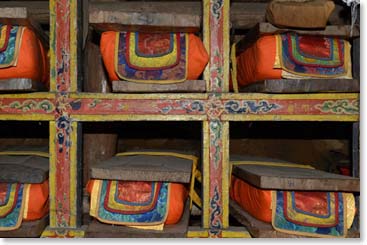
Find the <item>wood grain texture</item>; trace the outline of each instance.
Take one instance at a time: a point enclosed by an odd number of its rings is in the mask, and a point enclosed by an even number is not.
[[[255,83],[249,85],[239,89],[242,92],[248,92],[271,93],[303,93],[326,92],[359,92],[360,88],[360,84],[359,80],[355,79],[278,79],[276,80],[266,80]]]
[[[332,25],[326,26],[326,28],[322,30],[306,30],[292,29],[278,28],[269,23],[264,22],[260,22],[251,28],[244,38],[237,42],[236,47],[236,53],[237,55],[244,51],[260,37],[260,36],[265,35],[277,34],[291,31],[299,33],[299,34],[318,35],[336,36],[340,37],[349,38],[350,34],[351,26],[347,25]],[[358,28],[354,26],[353,33],[353,37],[359,37],[360,33]]]
[[[0,231],[0,237],[3,238],[39,238],[46,227],[48,223],[48,216],[46,216],[38,220],[32,221],[24,221],[18,229],[10,231]]]
[[[48,178],[49,168],[49,159],[44,157],[32,156],[12,156],[4,155],[0,157],[0,182],[4,182],[13,183],[17,182],[22,183],[41,183]]]
[[[90,174],[91,178],[103,179],[118,180],[141,181],[163,181],[172,182],[189,183],[191,174],[192,161],[170,156],[158,156],[137,155],[133,156],[114,157],[101,162],[97,165],[91,167],[91,172]]]
[[[186,237],[186,234],[188,229],[190,213],[188,200],[185,205],[185,209],[180,221],[176,224],[170,225],[165,225],[163,231],[137,229],[119,225],[114,225],[104,224],[94,219],[89,225],[85,233],[85,237],[90,238],[182,238]]]
[[[262,189],[296,190],[309,191],[336,191],[359,192],[359,179],[346,176],[329,173],[314,169],[310,169],[287,167],[264,166],[256,165],[237,165],[233,167],[233,174],[251,184]]]
[[[198,4],[186,3],[168,2],[163,4],[158,2],[146,2],[142,4],[138,2],[128,2],[124,3],[96,3],[90,6],[89,23],[95,28],[100,31],[112,30],[117,31],[143,31],[148,32],[152,31],[193,32],[199,31],[201,24],[200,9],[195,8]]]
[[[47,89],[44,83],[27,78],[15,78],[11,79],[0,79],[0,91],[3,92],[31,92],[42,91],[46,91]]]
[[[170,84],[163,84],[143,83],[139,83],[120,80],[121,81],[112,81],[112,91],[115,92],[206,92],[206,80],[187,80],[183,82],[176,83]]]

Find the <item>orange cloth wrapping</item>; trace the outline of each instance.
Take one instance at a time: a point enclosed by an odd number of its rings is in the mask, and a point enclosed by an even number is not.
[[[24,211],[23,220],[26,221],[30,221],[39,219],[45,216],[49,211],[49,181],[47,180],[42,183],[38,184],[29,184],[29,192],[26,193],[25,207]]]
[[[189,40],[188,63],[188,67],[187,80],[193,80],[198,79],[205,67],[209,59],[209,57],[202,42],[198,37],[193,34],[189,34]],[[118,76],[115,71],[115,54],[116,36],[116,32],[109,31],[102,34],[100,44],[100,48],[102,56],[110,81],[120,80]]]
[[[267,79],[281,79],[282,69],[273,69],[274,65],[276,56],[276,37],[273,35],[266,35],[268,36],[263,36],[258,39],[255,44],[250,47],[240,54],[237,58],[237,81],[240,86],[245,86],[251,83]]]
[[[176,224],[181,218],[183,214],[184,210],[185,202],[188,196],[188,191],[185,185],[176,183],[170,183],[169,204],[169,208],[167,218],[165,222],[165,224]],[[89,194],[91,194],[94,180],[89,180],[87,184],[86,189]]]
[[[262,190],[254,187],[245,182],[238,178],[232,176],[231,182],[230,197],[246,211],[259,220],[269,223],[271,223],[272,217],[271,205],[272,199],[270,190]]]
[[[47,84],[49,79],[49,66],[47,56],[47,52],[44,48],[41,42],[31,30],[26,27],[23,27],[24,29],[22,37],[16,66],[12,66],[5,68],[0,68],[0,79],[23,78],[28,78],[37,81],[43,82]]]

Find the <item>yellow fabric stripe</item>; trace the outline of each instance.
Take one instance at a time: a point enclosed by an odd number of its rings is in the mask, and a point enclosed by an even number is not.
[[[20,207],[18,219],[16,225],[11,227],[0,227],[0,231],[5,231],[14,230],[18,229],[21,225],[23,217],[24,203],[22,200],[21,205],[21,207]],[[25,197],[25,193],[23,190],[22,199],[23,201]],[[14,184],[15,186],[17,185],[15,184]]]
[[[94,180],[90,197],[91,201],[90,202],[90,212],[89,212],[91,216],[96,217],[97,217],[98,212],[96,211],[98,210],[97,208],[99,204],[99,200],[100,192],[101,188],[102,180],[96,180],[98,179]]]
[[[162,231],[164,227],[164,223],[156,225],[140,226],[142,225],[138,226],[129,226],[128,224],[127,228],[128,227],[144,230],[155,230]]]
[[[22,156],[28,156],[26,155],[33,156],[38,156],[47,158],[49,157],[49,153],[45,152],[37,151],[2,151],[1,150],[0,155],[5,155]]]
[[[344,206],[345,206],[347,210],[346,219],[346,225],[347,229],[351,228],[356,212],[355,199],[353,194],[351,193],[343,193],[344,202]]]
[[[4,215],[5,213],[9,212],[9,211],[12,207],[15,199],[16,193],[15,195],[16,191],[17,184],[11,184],[9,198],[8,197],[8,202],[4,205],[0,206],[0,215]]]
[[[29,199],[30,197],[30,190],[31,184],[24,184],[24,189],[25,195],[23,201],[24,199],[24,206],[23,217],[25,220],[28,216]]]
[[[0,35],[0,48],[3,48],[7,37],[7,29],[10,27],[7,25],[3,25],[0,32],[1,32]]]
[[[239,92],[238,88],[237,73],[237,68],[236,51],[236,44],[235,42],[232,46],[231,51],[231,57],[232,67],[231,72],[232,80],[232,84],[234,92],[237,93]]]

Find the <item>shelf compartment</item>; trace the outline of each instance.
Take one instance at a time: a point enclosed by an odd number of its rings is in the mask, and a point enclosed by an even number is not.
[[[186,81],[170,84],[137,83],[133,82],[120,80],[118,81],[112,81],[112,92],[142,92],[146,93],[159,92],[206,92],[206,80],[184,80]]]

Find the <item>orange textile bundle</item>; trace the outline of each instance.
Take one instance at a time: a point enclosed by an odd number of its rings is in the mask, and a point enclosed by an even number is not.
[[[187,62],[187,68],[185,80],[195,80],[200,76],[209,60],[209,57],[202,42],[198,37],[193,34],[188,34],[188,48],[186,64]],[[117,32],[109,31],[103,33],[101,39],[100,44],[100,48],[102,56],[110,81],[122,80],[117,73],[116,68],[116,53],[118,50],[116,47],[118,38],[115,37],[120,33]],[[165,83],[164,79],[159,80],[151,79],[157,83]]]
[[[254,82],[263,80],[268,79],[281,79],[282,71],[281,69],[274,69],[274,65],[276,57],[276,37],[273,35],[267,35],[259,38],[254,45],[253,45],[240,54],[237,58],[237,81],[240,86],[244,86]]]
[[[28,221],[36,220],[41,218],[45,216],[49,211],[49,181],[47,180],[42,183],[38,184],[29,184],[29,186],[26,195],[25,205],[23,217],[23,220]]]
[[[188,196],[188,191],[185,185],[177,183],[169,183],[168,204],[168,212],[164,224],[176,224],[181,218],[183,214],[185,205],[185,202]],[[95,194],[93,191],[95,183],[100,183],[100,180],[90,180],[87,184],[87,188],[86,186],[87,191],[91,196],[91,207],[93,207],[92,203],[96,201],[95,199],[101,198]],[[145,182],[145,183],[149,183],[150,182]],[[136,224],[134,225],[138,225],[140,224]],[[94,212],[93,209],[92,212]]]
[[[20,42],[15,53],[15,61],[11,64],[7,65],[3,65],[0,69],[0,79],[26,78],[41,82],[48,84],[49,76],[49,66],[47,56],[47,52],[43,46],[41,42],[37,37],[34,32],[26,27],[19,27],[18,30],[19,34],[17,37],[17,42]],[[11,26],[3,26],[0,28],[11,28]],[[4,45],[8,44],[6,41]]]
[[[254,187],[242,180],[233,176],[232,177],[231,182],[230,197],[237,203],[247,212],[259,220],[269,223],[271,223],[272,218],[271,203],[272,199],[270,190],[264,190]]]

